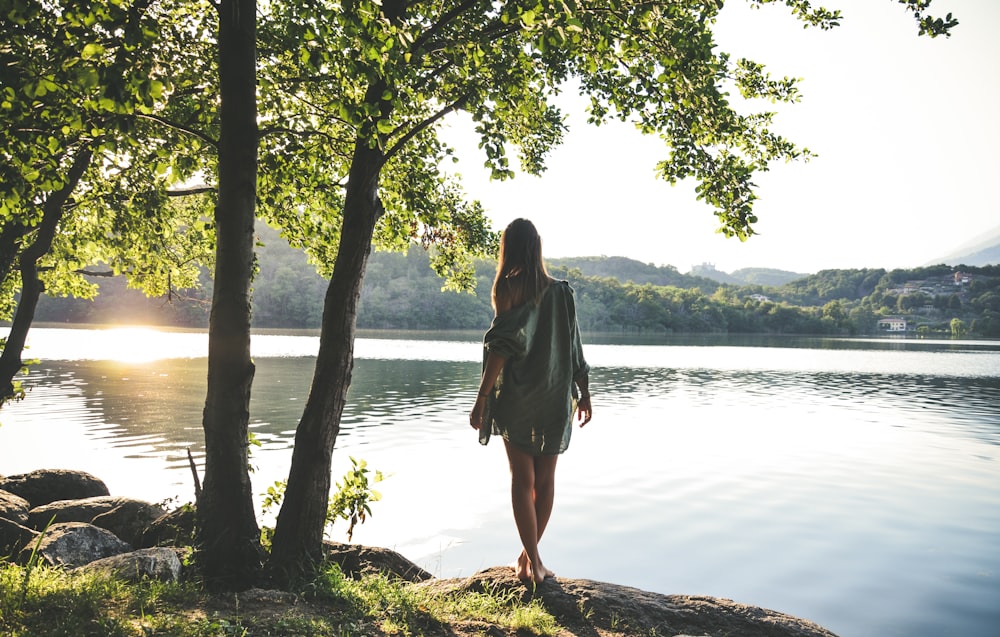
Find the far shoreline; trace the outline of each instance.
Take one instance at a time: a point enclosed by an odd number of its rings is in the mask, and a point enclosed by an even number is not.
[[[781,346],[797,341],[879,342],[883,343],[904,342],[935,344],[960,343],[964,345],[1000,343],[1000,338],[925,336],[914,333],[880,333],[847,335],[752,332],[662,332],[638,331],[594,331],[582,330],[584,341],[605,345],[628,344],[670,345],[675,344],[731,345],[733,340],[742,340],[759,345],[771,344]],[[481,342],[487,326],[482,329],[466,329],[444,330],[389,328],[357,328],[356,338],[407,340],[433,340]],[[31,329],[68,329],[89,330],[144,329],[169,333],[208,334],[208,327],[194,327],[159,324],[108,323],[36,322]],[[250,335],[263,335],[321,337],[321,328],[300,328],[252,326]],[[0,321],[0,329],[9,329],[12,324],[8,321]]]

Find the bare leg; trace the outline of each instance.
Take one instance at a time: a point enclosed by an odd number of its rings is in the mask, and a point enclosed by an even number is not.
[[[537,542],[540,542],[553,510],[555,470],[558,457],[556,454],[534,457],[535,478],[534,489],[534,496],[537,530]],[[554,572],[543,567],[542,578],[555,576]]]
[[[507,442],[506,446],[512,477],[511,495],[515,523],[524,549],[518,559],[516,569],[517,576],[522,579],[531,579],[537,582],[543,581],[545,577],[554,575],[542,563],[538,550],[538,543],[551,515],[554,496],[554,474],[557,456],[544,456],[534,457]]]

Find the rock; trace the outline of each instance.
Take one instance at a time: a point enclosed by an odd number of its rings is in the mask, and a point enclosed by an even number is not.
[[[20,524],[16,521],[5,518],[0,518],[0,559],[10,556],[15,556],[20,552],[22,548],[33,546],[37,533],[33,530]]]
[[[190,505],[184,505],[172,511],[162,515],[149,524],[143,532],[140,540],[136,546],[144,548],[158,546],[190,546],[195,540],[195,526],[196,520],[194,507]]]
[[[358,578],[362,575],[372,573],[385,573],[409,582],[419,582],[432,579],[432,575],[398,553],[389,549],[378,547],[367,547],[328,541],[324,541],[324,551],[327,559],[338,564],[345,575],[354,578]]]
[[[106,572],[117,578],[135,582],[145,579],[155,579],[163,581],[179,581],[182,569],[182,564],[176,550],[171,548],[158,547],[142,549],[99,559],[82,566],[81,570]]]
[[[134,546],[139,546],[146,530],[149,526],[166,513],[160,506],[144,501],[133,499],[126,499],[125,501],[107,512],[97,515],[91,520],[92,524],[110,531],[123,540]]]
[[[13,493],[4,490],[0,490],[0,518],[10,520],[21,525],[26,525],[28,521],[28,512],[30,508],[30,503],[25,499]]]
[[[550,578],[535,587],[527,586],[516,578],[510,567],[495,567],[478,573],[467,579],[432,580],[421,585],[443,593],[455,591],[503,592],[516,590],[526,599],[538,598],[546,609],[572,634],[595,634],[604,631],[620,634],[686,635],[716,637],[735,635],[742,637],[836,637],[833,633],[812,622],[774,611],[708,596],[663,595],[619,585],[588,580]]]
[[[131,547],[109,531],[90,524],[80,522],[57,523],[49,527],[41,540],[38,553],[49,565],[58,566],[77,567],[107,557],[131,551]],[[25,547],[21,553],[21,560],[26,561],[32,547]]]
[[[0,481],[0,490],[8,491],[29,501],[33,508],[59,500],[68,500],[110,495],[104,482],[90,474],[81,471],[44,469],[28,473],[9,476]]]
[[[79,499],[58,500],[30,509],[28,516],[28,526],[40,531],[55,517],[55,523],[64,522],[85,522],[90,523],[97,516],[107,512],[125,503],[127,498],[108,496],[98,496]]]
[[[255,606],[266,604],[278,605],[283,604],[295,604],[298,600],[298,596],[293,593],[284,591],[268,589],[253,588],[245,591],[238,592],[236,595],[241,604],[251,604]]]

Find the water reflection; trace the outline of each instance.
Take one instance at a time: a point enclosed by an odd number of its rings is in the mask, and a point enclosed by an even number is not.
[[[731,369],[609,366],[593,368],[592,387],[602,407],[623,410],[636,405],[677,399],[715,411],[780,409],[788,405],[802,405],[812,412],[836,410],[864,422],[884,422],[888,414],[896,426],[973,438],[994,445],[1000,443],[996,418],[1000,397],[1000,380],[996,377],[953,377],[947,376]],[[105,439],[110,446],[121,448],[126,457],[161,453],[172,463],[186,460],[186,449],[202,450],[201,422],[206,370],[205,359],[168,359],[134,364],[120,361],[50,361],[35,367],[27,382],[34,388],[28,401],[15,409],[17,418],[58,418],[81,424],[94,438]],[[478,372],[477,362],[384,359],[358,360],[342,422],[341,445],[365,445],[390,439],[401,445],[453,429],[470,402]],[[251,427],[265,450],[287,449],[294,443],[294,431],[303,410],[315,359],[307,357],[258,358],[251,405]]]

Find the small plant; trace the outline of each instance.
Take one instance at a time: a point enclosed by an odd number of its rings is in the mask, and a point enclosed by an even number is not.
[[[271,508],[280,505],[285,490],[288,483],[284,480],[274,481],[274,484],[268,487],[266,492],[262,496],[263,498],[261,508],[263,513],[269,512]]]
[[[249,473],[256,473],[257,467],[252,463],[253,457],[253,447],[262,448],[262,442],[257,435],[253,431],[249,431],[247,435],[247,467]]]
[[[25,568],[24,577],[22,586],[20,604],[23,605],[27,597],[30,577],[39,560],[39,550],[42,542],[49,529],[56,519],[56,515],[54,513],[50,518],[48,522],[40,533],[35,543]]]
[[[331,525],[338,519],[348,520],[349,524],[347,531],[348,543],[352,540],[354,527],[372,515],[369,503],[379,501],[382,496],[380,492],[372,488],[370,484],[381,482],[386,476],[380,471],[376,470],[370,480],[366,460],[356,460],[352,455],[351,459],[352,467],[336,485],[326,515],[327,524]],[[268,513],[272,508],[280,505],[287,485],[286,481],[275,481],[262,496],[261,508],[263,513]],[[262,540],[268,545],[274,530],[265,527],[262,531]]]
[[[346,520],[350,523],[347,532],[348,542],[351,541],[355,525],[364,522],[371,513],[369,502],[374,502],[381,499],[381,493],[370,486],[368,475],[367,462],[350,457],[353,467],[343,476],[343,483],[337,482],[336,490],[328,508],[327,517],[328,522],[332,524],[337,518]],[[379,483],[385,478],[381,471],[375,471],[372,482]]]
[[[609,623],[612,630],[618,630],[620,623],[620,617],[617,612],[612,612],[611,614]]]

